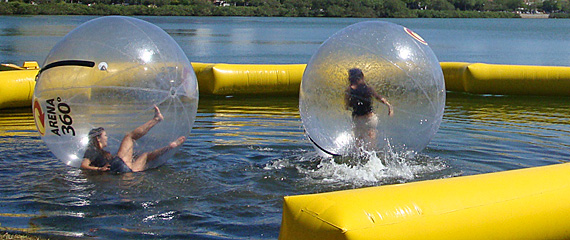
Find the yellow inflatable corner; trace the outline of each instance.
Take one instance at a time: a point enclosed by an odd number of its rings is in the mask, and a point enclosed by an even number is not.
[[[10,70],[0,71],[0,85],[2,86],[0,89],[0,109],[7,108],[24,107],[22,106],[30,107],[35,86],[35,78],[38,73],[39,69],[32,67],[30,71],[25,68],[22,70]]]
[[[464,87],[464,83],[466,68],[471,64],[464,62],[440,62],[444,76],[445,83],[445,87],[447,91],[452,91],[463,92],[465,91]]]
[[[325,239],[424,239],[565,239],[570,237],[570,173],[569,163],[502,172],[435,180],[307,195],[285,197],[279,240]]]

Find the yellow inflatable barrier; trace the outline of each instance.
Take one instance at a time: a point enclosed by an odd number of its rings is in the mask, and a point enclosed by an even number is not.
[[[450,62],[442,62],[441,66],[443,71],[447,90],[477,94],[522,95],[543,95],[570,96],[570,67],[507,65],[499,65],[476,63]],[[192,63],[198,79],[200,95],[297,95],[306,64],[284,64],[280,65],[260,64],[227,64],[205,63]],[[3,87],[0,91],[0,108],[15,107],[28,107],[30,103],[35,83],[33,80],[39,69],[36,62],[26,62],[23,67],[7,64],[0,65],[0,77]]]
[[[299,91],[300,85],[306,64],[261,65],[259,64],[222,64],[192,63],[197,76],[200,94],[209,95],[275,95],[298,95]]]
[[[537,95],[570,96],[570,67],[540,66],[510,65],[503,65],[476,63],[452,62],[441,62],[441,66],[443,71],[447,90],[479,94],[518,95]],[[242,95],[265,94],[297,95],[306,64],[266,65],[253,65],[192,63],[198,78],[200,93],[204,95]]]
[[[442,62],[441,65],[444,75],[446,86],[446,90],[479,94],[516,95],[532,95],[555,96],[570,96],[570,67],[542,66],[508,65],[503,65],[476,63],[452,62]]]
[[[35,78],[39,70],[39,65],[35,62],[25,62],[22,67],[11,64],[0,64],[0,85],[2,86],[0,89],[0,109],[6,108],[27,107],[31,106],[31,101],[35,85]]]
[[[279,240],[325,239],[329,240],[340,239],[419,239],[423,240],[444,239],[570,239],[570,171],[570,163],[501,172],[427,181],[316,194],[285,197]]]

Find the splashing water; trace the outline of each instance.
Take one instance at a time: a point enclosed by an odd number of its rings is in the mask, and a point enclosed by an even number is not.
[[[268,164],[265,168],[268,169],[274,168],[293,167],[301,174],[305,176],[305,182],[301,184],[311,188],[310,185],[319,185],[326,188],[333,187],[329,190],[336,190],[339,188],[354,188],[408,182],[429,179],[456,176],[461,174],[450,169],[443,159],[436,157],[432,157],[414,152],[409,152],[395,153],[390,151],[384,152],[379,152],[362,150],[357,154],[340,157],[324,157],[315,152],[307,152],[299,156],[294,160],[282,159]]]

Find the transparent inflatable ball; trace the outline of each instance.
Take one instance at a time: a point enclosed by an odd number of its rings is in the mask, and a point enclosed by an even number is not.
[[[180,144],[170,144],[189,134],[196,116],[198,97],[197,80],[192,66],[182,49],[165,31],[150,23],[136,18],[113,16],[99,18],[86,22],[70,32],[50,51],[38,76],[33,99],[33,110],[36,125],[42,139],[57,158],[70,166],[79,167],[90,144],[90,130],[94,135],[93,129],[102,128],[106,134],[108,139],[103,149],[113,155],[117,154],[125,136],[152,120],[157,119],[150,128],[135,137],[132,146],[122,149],[132,152],[133,160],[159,149],[164,150],[148,159],[145,169],[162,165],[180,148]]]
[[[425,148],[438,129],[442,119],[445,103],[445,89],[443,76],[439,61],[426,42],[417,34],[405,27],[392,23],[380,21],[368,21],[354,24],[340,30],[323,43],[312,57],[305,70],[301,85],[299,102],[301,119],[308,136],[318,150],[330,155],[346,155],[358,149],[399,152],[418,152]]]

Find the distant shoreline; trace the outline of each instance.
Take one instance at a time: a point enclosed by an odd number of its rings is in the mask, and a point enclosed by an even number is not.
[[[570,18],[570,13],[558,12],[550,14],[546,13],[539,13],[533,14],[508,11],[445,10],[409,9],[402,6],[396,9],[384,8],[379,8],[373,11],[359,11],[348,9],[341,11],[318,11],[306,8],[302,11],[294,7],[290,7],[246,6],[229,6],[219,7],[212,4],[192,5],[129,5],[64,3],[54,3],[32,4],[20,2],[6,2],[0,0],[0,15],[114,15],[137,16],[240,16],[273,17],[337,17],[360,18],[516,18],[535,19],[558,18]]]
[[[0,0],[0,15],[114,15],[137,16],[233,16],[278,17],[321,17],[376,18],[521,18],[519,14],[514,12],[496,11],[456,10],[451,4],[444,0],[448,4],[449,10],[415,9],[409,9],[401,0],[389,0],[399,4],[386,6],[377,4],[373,6],[362,4],[348,8],[333,6],[325,6],[321,9],[311,8],[307,6],[300,8],[295,6],[283,5],[271,6],[266,4],[257,6],[216,6],[212,4],[162,5],[158,6],[153,4],[145,5],[128,5],[67,3],[63,2],[55,3],[30,4],[21,2],[5,2]],[[371,0],[370,4],[375,3]]]

